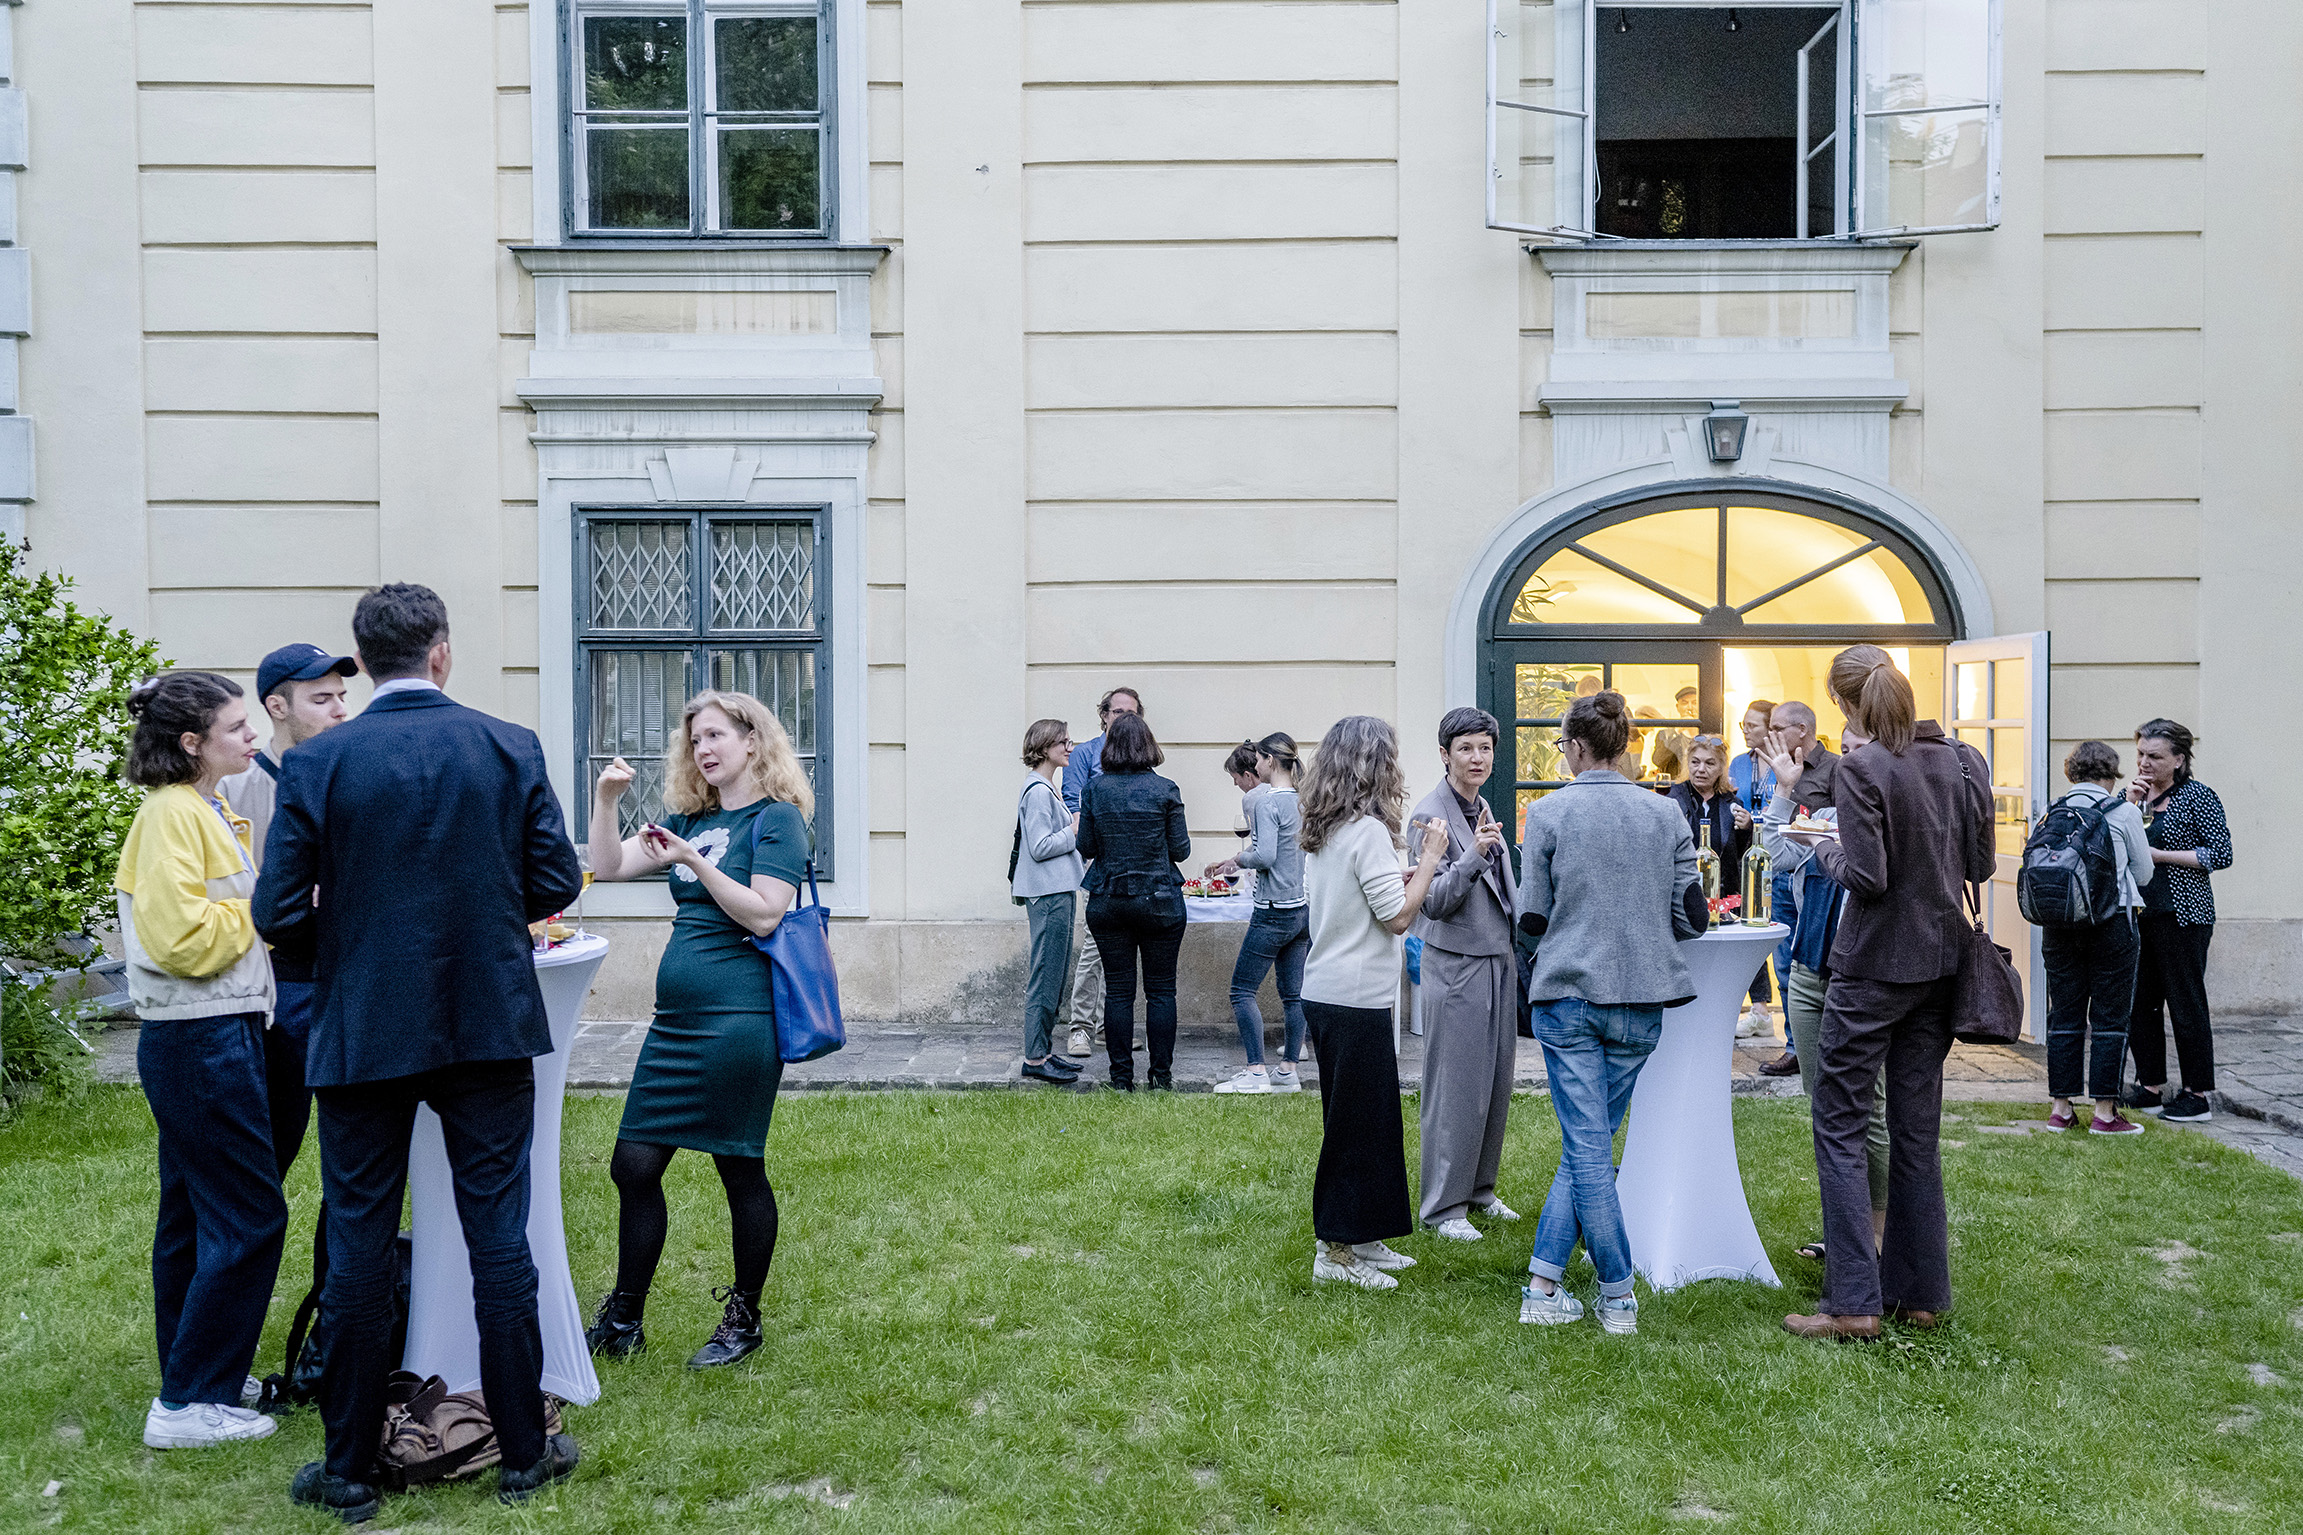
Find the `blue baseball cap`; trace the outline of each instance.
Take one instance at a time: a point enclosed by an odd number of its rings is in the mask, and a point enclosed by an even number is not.
[[[256,696],[260,700],[267,697],[284,682],[313,680],[332,673],[348,677],[358,674],[358,664],[352,657],[332,654],[310,643],[297,643],[281,647],[266,656],[258,667]]]

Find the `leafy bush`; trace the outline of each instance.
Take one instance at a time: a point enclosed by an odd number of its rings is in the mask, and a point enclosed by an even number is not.
[[[50,999],[49,989],[39,982],[0,977],[0,1121],[5,1119],[28,1090],[37,1085],[46,1093],[74,1096],[91,1080],[88,1047],[75,1034]]]
[[[132,728],[124,704],[133,684],[163,667],[156,647],[69,600],[70,579],[27,569],[28,546],[0,545],[0,892],[0,955],[22,966],[72,968],[101,953],[78,957],[59,951],[58,942],[110,920],[117,856],[142,795],[120,774]],[[6,1017],[0,1031],[0,1091],[12,1091],[81,1053],[42,991],[9,982],[0,986]]]

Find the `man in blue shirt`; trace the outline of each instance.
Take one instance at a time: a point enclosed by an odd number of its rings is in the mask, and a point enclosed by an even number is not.
[[[1104,979],[1102,962],[1083,915],[1076,928],[1082,935],[1082,949],[1074,970],[1070,1031],[1066,1053],[1077,1058],[1088,1057],[1103,1037]],[[1102,773],[1101,758],[1105,737],[1101,732],[1095,738],[1075,744],[1062,775],[1061,795],[1068,809],[1078,813],[1087,786]],[[1117,714],[1143,712],[1140,696],[1133,688],[1122,686],[1108,691],[1098,702],[1099,726],[1106,731]]]
[[[1730,778],[1739,800],[1750,814],[1757,818],[1771,802],[1774,788],[1774,776],[1761,750],[1770,729],[1774,702],[1763,699],[1753,699],[1742,717],[1739,728],[1747,749],[1732,758],[1729,767]]]

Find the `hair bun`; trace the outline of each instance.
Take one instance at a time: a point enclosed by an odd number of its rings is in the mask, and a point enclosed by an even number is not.
[[[1612,719],[1625,717],[1627,712],[1626,701],[1620,692],[1610,689],[1604,689],[1592,697],[1594,711],[1602,717]]]
[[[133,686],[127,695],[126,706],[131,716],[140,716],[150,704],[163,679],[155,676]]]

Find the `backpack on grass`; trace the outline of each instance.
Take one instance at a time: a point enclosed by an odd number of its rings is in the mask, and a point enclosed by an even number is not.
[[[2068,796],[2053,803],[2034,829],[2024,847],[2016,887],[2019,908],[2025,920],[2039,927],[2065,927],[2101,923],[2120,911],[2120,854],[2104,808],[2110,801],[2076,802]]]
[[[316,1282],[299,1304],[292,1321],[287,1343],[285,1371],[264,1377],[258,1409],[275,1415],[317,1403],[325,1362],[325,1325],[320,1313],[323,1286]],[[393,1245],[394,1278],[388,1347],[391,1359],[398,1360],[404,1354],[412,1270],[412,1237],[403,1231]]]
[[[379,1462],[381,1479],[390,1490],[401,1491],[417,1486],[469,1477],[501,1462],[502,1455],[481,1390],[450,1393],[439,1375],[421,1379],[409,1371],[395,1371],[388,1381]],[[546,1435],[562,1432],[558,1399],[545,1395]]]

